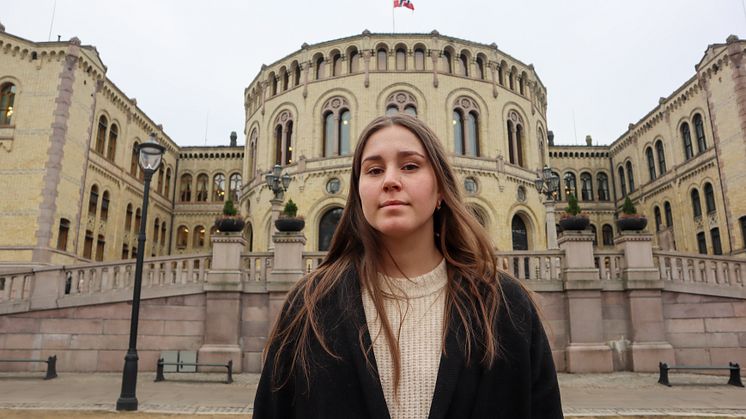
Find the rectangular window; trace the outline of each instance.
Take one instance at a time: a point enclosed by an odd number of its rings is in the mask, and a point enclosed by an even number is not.
[[[58,234],[57,247],[58,250],[66,251],[67,249],[68,236],[70,224],[69,220],[62,218],[60,222]]]
[[[707,246],[704,232],[698,232],[696,238],[697,236],[697,240],[698,250],[700,254],[707,254]]]
[[[91,259],[92,254],[93,242],[93,233],[89,230],[87,230],[86,233],[85,237],[84,246],[83,257],[89,259]]]

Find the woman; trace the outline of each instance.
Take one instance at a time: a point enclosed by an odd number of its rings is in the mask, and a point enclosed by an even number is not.
[[[290,291],[281,315],[269,337],[265,363],[255,398],[253,418],[562,418],[560,395],[549,345],[529,292],[517,280],[499,271],[488,235],[463,204],[455,177],[442,146],[434,133],[420,120],[403,114],[376,118],[363,130],[354,154],[348,201],[324,262]]]

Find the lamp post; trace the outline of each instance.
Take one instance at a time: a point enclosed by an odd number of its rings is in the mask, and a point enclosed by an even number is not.
[[[156,142],[155,133],[151,133],[149,140],[139,145],[136,150],[139,154],[139,163],[144,172],[144,191],[142,211],[142,219],[138,236],[138,249],[136,261],[135,278],[133,293],[129,345],[124,364],[121,393],[116,405],[116,409],[132,411],[138,409],[138,401],[136,397],[136,390],[138,366],[138,357],[136,348],[142,276],[142,271],[145,248],[147,221],[147,213],[149,201],[149,189],[152,176],[161,163],[165,147]]]
[[[273,226],[275,221],[278,219],[281,208],[284,198],[284,193],[290,184],[291,178],[288,174],[282,174],[282,168],[279,164],[275,164],[270,172],[265,175],[266,184],[273,193],[273,197],[270,201],[272,218],[271,222]],[[274,248],[274,243],[270,240],[270,249]]]
[[[558,249],[555,216],[555,200],[559,185],[559,177],[552,173],[550,166],[544,166],[539,177],[534,180],[535,187],[540,194],[544,195],[544,202],[546,213],[547,249]]]

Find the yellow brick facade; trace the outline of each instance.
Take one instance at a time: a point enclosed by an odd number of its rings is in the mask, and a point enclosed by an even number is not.
[[[436,131],[448,151],[459,178],[475,189],[464,189],[465,200],[485,223],[499,250],[512,250],[516,244],[514,228],[525,229],[528,249],[546,249],[545,207],[533,184],[539,169],[548,164],[559,176],[574,175],[580,203],[596,230],[598,246],[605,245],[602,230],[606,225],[617,235],[614,219],[624,199],[618,169],[624,170],[627,194],[650,221],[649,231],[656,231],[655,208],[662,214],[656,241],[661,248],[698,252],[698,235],[703,236],[708,253],[714,253],[713,229],[719,229],[722,253],[743,254],[744,242],[740,219],[746,215],[746,178],[744,130],[746,126],[746,74],[739,64],[746,43],[733,39],[709,47],[694,76],[608,146],[553,146],[546,122],[547,91],[535,69],[493,46],[432,34],[368,34],[306,46],[263,68],[245,90],[245,146],[181,147],[110,80],[96,50],[77,41],[37,43],[0,32],[0,87],[10,83],[16,86],[12,123],[0,126],[0,194],[11,199],[0,200],[0,265],[67,263],[88,259],[114,260],[134,255],[137,244],[137,222],[144,186],[132,157],[133,147],[154,132],[166,149],[163,170],[153,176],[147,224],[146,256],[207,252],[214,222],[227,196],[234,195],[247,224],[245,235],[252,251],[269,249],[272,231],[271,191],[265,186],[265,175],[278,160],[292,180],[284,198],[293,198],[306,220],[307,251],[321,248],[320,226],[325,215],[345,204],[352,150],[363,126],[390,107],[411,108]],[[681,125],[689,126],[693,153],[687,158]],[[608,178],[608,200],[601,200],[598,175]],[[591,176],[591,195],[583,197],[581,176]],[[702,216],[693,215],[692,193],[699,193]],[[647,148],[654,152],[655,180],[649,176]],[[61,219],[69,220],[67,240],[60,244]],[[707,146],[698,150],[697,117]],[[705,184],[712,185],[712,211],[708,211]],[[326,187],[330,180],[338,179],[341,190],[331,193]],[[558,210],[564,208],[567,195],[563,181]],[[627,165],[632,166],[635,188],[630,192]],[[666,170],[662,170],[657,147],[662,147]],[[221,195],[215,179],[224,176]],[[333,130],[328,130],[326,115],[331,114]],[[470,140],[474,126],[476,131],[473,150]],[[670,208],[670,223],[665,214],[666,202]],[[339,135],[350,139],[340,145]]]

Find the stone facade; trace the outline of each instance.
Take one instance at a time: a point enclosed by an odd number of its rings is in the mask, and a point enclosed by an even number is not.
[[[153,131],[167,149],[162,170],[154,175],[147,229],[146,257],[208,252],[213,234],[213,221],[228,196],[236,198],[247,225],[244,235],[249,251],[271,250],[273,208],[263,175],[278,162],[293,179],[285,196],[295,200],[307,221],[305,251],[323,250],[335,215],[345,202],[351,155],[357,136],[369,120],[388,111],[411,112],[428,122],[444,142],[465,190],[464,198],[490,232],[498,249],[547,249],[546,210],[532,183],[541,167],[548,164],[563,180],[556,209],[561,212],[570,190],[574,190],[594,227],[596,247],[612,248],[618,233],[614,221],[626,194],[649,219],[655,246],[667,250],[744,255],[746,219],[746,193],[739,186],[746,175],[741,159],[746,151],[746,101],[742,57],[745,43],[731,36],[726,43],[709,46],[692,77],[608,146],[555,146],[546,123],[547,92],[535,69],[493,46],[437,34],[373,34],[368,33],[305,46],[264,67],[245,90],[245,145],[180,147],[105,75],[106,69],[94,47],[82,45],[79,40],[37,43],[0,31],[0,87],[14,86],[12,115],[0,127],[0,191],[11,198],[0,203],[0,269],[70,263],[88,260],[112,261],[134,257],[143,187],[133,148]],[[601,193],[600,175],[605,176],[608,189]],[[692,199],[697,194],[700,211],[695,215]],[[575,186],[563,181],[571,173]],[[590,177],[587,194],[582,179]]]

